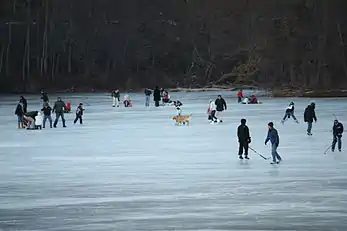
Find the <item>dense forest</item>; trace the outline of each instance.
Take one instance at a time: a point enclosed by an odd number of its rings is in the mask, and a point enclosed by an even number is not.
[[[347,1],[342,0],[159,0],[2,0],[0,4],[0,91],[37,91],[43,88],[48,89],[83,88],[108,89],[117,87],[121,89],[136,89],[158,85],[166,87],[206,87],[214,85],[249,85],[269,88],[276,87],[326,89],[347,87],[346,37],[347,33]]]

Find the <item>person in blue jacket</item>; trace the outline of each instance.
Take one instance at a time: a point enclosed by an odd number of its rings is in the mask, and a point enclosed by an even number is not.
[[[279,164],[282,160],[282,159],[278,153],[277,154],[277,149],[279,145],[279,136],[277,131],[274,127],[273,122],[269,122],[268,125],[268,132],[267,137],[265,141],[265,145],[267,145],[267,142],[270,141],[271,141],[272,147],[272,154],[273,162],[270,164]]]

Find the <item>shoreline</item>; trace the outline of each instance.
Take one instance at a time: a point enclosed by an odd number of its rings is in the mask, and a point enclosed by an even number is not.
[[[187,87],[167,88],[168,92],[210,92],[227,91],[231,91],[236,92],[241,88],[246,91],[254,91],[256,95],[262,96],[266,96],[276,98],[302,97],[305,98],[343,98],[347,97],[347,89],[333,89],[325,90],[303,89],[280,88],[270,89],[266,89],[253,86],[238,86],[234,87],[222,86],[213,86],[211,87],[191,88]],[[97,89],[85,88],[81,88],[74,91],[70,89],[60,90],[46,90],[50,94],[61,94],[96,93],[108,93],[112,92],[108,89]],[[0,93],[0,95],[18,95],[23,94],[27,95],[40,94],[40,92],[35,93],[33,92],[15,92],[11,93]],[[121,91],[121,93],[141,93],[145,89],[130,89],[127,91]]]

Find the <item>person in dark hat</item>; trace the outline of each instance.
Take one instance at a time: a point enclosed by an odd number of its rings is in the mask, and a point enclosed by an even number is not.
[[[341,140],[342,136],[343,131],[344,133],[344,128],[342,123],[341,123],[336,119],[335,121],[334,119],[333,132],[333,137],[332,148],[332,152],[334,152],[336,144],[337,142],[338,144],[338,148],[339,152],[341,152],[342,144]]]
[[[242,155],[244,150],[244,153],[245,159],[249,159],[248,154],[249,144],[251,141],[251,139],[248,126],[246,124],[246,119],[241,119],[241,124],[238,126],[237,133],[239,145],[239,151],[238,156],[239,154],[239,159],[243,159]]]
[[[313,121],[317,122],[317,119],[315,111],[315,104],[313,101],[311,104],[307,106],[304,112],[304,122],[307,122],[308,126],[307,127],[307,135],[312,136],[312,133],[311,133]]]
[[[271,155],[272,153],[273,162],[270,164],[279,164],[282,160],[282,159],[278,153],[277,154],[277,149],[279,145],[279,136],[277,131],[274,127],[274,126],[273,122],[269,122],[268,125],[268,132],[267,137],[265,141],[265,145],[267,145],[267,142],[270,141],[271,141],[272,146],[272,150]]]

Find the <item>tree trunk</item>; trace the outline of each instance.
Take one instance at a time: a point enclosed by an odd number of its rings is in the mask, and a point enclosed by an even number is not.
[[[8,78],[9,74],[9,58],[10,48],[12,40],[12,24],[9,24],[9,31],[8,40],[6,52],[6,75]]]
[[[3,65],[4,55],[5,51],[5,47],[3,46],[1,46],[2,49],[1,50],[0,65],[0,73],[2,73]]]

